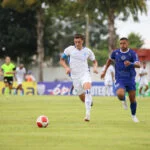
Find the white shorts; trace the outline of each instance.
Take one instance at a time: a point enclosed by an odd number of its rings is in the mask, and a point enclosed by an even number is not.
[[[73,84],[74,88],[73,93],[75,95],[80,95],[84,93],[85,91],[83,87],[84,83],[89,82],[91,83],[92,81],[91,82],[91,77],[89,73],[84,74],[82,77],[74,79],[73,80]]]
[[[141,80],[139,83],[139,88],[143,87],[144,86],[148,85],[148,81],[146,80]]]
[[[23,80],[17,80],[17,84],[19,85],[23,83]]]
[[[104,83],[105,86],[112,86],[113,85],[113,81],[111,80],[105,80]]]

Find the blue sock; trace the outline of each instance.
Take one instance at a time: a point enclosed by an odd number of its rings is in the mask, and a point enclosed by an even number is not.
[[[137,102],[136,101],[130,104],[131,114],[133,115],[137,114],[136,113]]]

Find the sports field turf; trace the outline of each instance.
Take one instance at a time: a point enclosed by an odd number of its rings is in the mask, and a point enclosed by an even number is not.
[[[94,105],[92,109],[91,122],[83,122],[84,114],[84,104],[79,101],[78,97],[52,96],[17,96],[7,97],[1,96],[0,99],[0,150],[68,150],[150,150],[150,98],[144,98],[138,99],[138,110],[137,115],[141,123],[136,123],[132,122],[130,115],[130,109],[126,110],[123,110],[120,102],[114,97],[94,97]],[[43,114],[49,117],[50,123],[47,128],[38,128],[35,123],[38,116],[43,115]]]

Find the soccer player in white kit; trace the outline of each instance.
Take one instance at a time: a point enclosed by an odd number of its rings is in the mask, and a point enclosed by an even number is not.
[[[17,81],[17,85],[18,83],[15,93],[16,95],[19,89],[20,90],[20,94],[23,95],[24,93],[23,92],[22,83],[24,80],[25,79],[26,69],[25,69],[23,64],[20,64],[19,67],[16,68],[16,71],[15,76]]]
[[[107,70],[104,78],[105,91],[103,92],[105,92],[104,95],[107,96],[113,96],[114,95],[113,92],[113,84],[115,79],[114,78],[115,71],[113,65],[110,65]],[[104,71],[106,66],[104,64],[103,70],[102,68],[102,73]]]
[[[65,49],[64,52],[64,53],[60,59],[60,63],[65,69],[67,74],[71,73],[71,77],[73,82],[74,90],[78,96],[82,99],[84,99],[85,104],[86,112],[84,120],[86,121],[90,121],[90,115],[92,100],[91,91],[90,93],[91,85],[91,78],[88,66],[88,59],[90,59],[93,63],[93,71],[94,73],[98,73],[97,68],[97,61],[96,61],[94,53],[88,48],[83,46],[84,40],[84,36],[80,34],[76,34],[74,37],[74,46],[70,46]],[[66,64],[65,59],[68,55],[70,57],[70,61],[69,66]]]
[[[144,95],[145,93],[148,89],[148,85],[147,74],[148,74],[146,68],[146,63],[144,62],[143,61],[142,66],[140,69],[139,76],[140,76],[139,87],[139,95]],[[144,91],[143,90],[143,88],[145,88]],[[144,93],[141,92],[143,91]]]

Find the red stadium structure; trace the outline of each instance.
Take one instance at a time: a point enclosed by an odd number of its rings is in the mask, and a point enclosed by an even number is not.
[[[141,62],[146,61],[148,61],[146,62],[150,61],[150,49],[134,49],[135,51],[138,55],[139,59]]]

